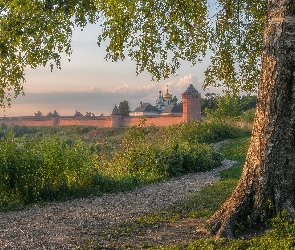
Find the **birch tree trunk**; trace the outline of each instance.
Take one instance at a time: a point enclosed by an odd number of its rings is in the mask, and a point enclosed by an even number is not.
[[[249,149],[241,178],[235,190],[223,205],[208,221],[212,232],[218,237],[224,237],[231,238],[235,236],[235,229],[241,224],[256,228],[267,219],[285,210],[289,217],[295,218],[295,0],[268,0],[267,18],[264,34],[264,44],[262,58],[262,70],[253,129]]]

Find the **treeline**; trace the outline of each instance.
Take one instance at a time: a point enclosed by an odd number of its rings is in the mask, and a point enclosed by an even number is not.
[[[207,93],[204,98],[201,99],[201,110],[204,116],[209,116],[221,119],[234,118],[238,118],[246,122],[252,122],[254,117],[254,111],[256,106],[257,96],[253,95],[253,96],[248,95],[240,96],[228,96],[230,95],[221,96],[214,93]]]

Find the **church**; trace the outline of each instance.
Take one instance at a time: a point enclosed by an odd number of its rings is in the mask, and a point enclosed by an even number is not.
[[[164,94],[160,89],[158,98],[155,103],[155,106],[149,103],[144,103],[141,101],[139,106],[135,110],[130,112],[130,116],[144,116],[167,115],[171,115],[175,114],[182,115],[184,114],[192,119],[196,119],[201,120],[201,103],[200,105],[201,96],[191,83],[186,91],[182,95],[182,103],[178,103],[178,99],[176,97],[172,98],[172,93],[169,93],[168,87],[167,85],[167,90]]]

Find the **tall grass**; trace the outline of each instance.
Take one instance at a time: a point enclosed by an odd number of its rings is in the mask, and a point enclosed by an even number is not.
[[[66,138],[60,138],[55,136],[51,137],[46,137],[36,138],[33,140],[17,139],[11,134],[10,134],[0,141],[0,198],[6,200],[19,201],[25,204],[44,200],[45,201],[60,199],[76,192],[82,187],[86,189],[91,186],[91,180],[93,169],[93,158],[88,146],[80,140],[70,144]]]

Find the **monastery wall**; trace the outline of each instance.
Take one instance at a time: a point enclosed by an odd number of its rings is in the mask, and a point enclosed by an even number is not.
[[[0,118],[0,123],[3,122],[7,125],[14,125],[37,126],[76,126],[78,125],[104,127],[132,126],[139,125],[142,121],[143,117],[137,116],[130,116],[124,117],[120,115],[118,116],[89,117],[81,116],[83,117],[67,116],[49,117],[45,116],[39,117],[32,116],[24,117],[4,117]],[[182,114],[174,114],[172,115],[165,115],[145,116],[145,123],[147,127],[152,125],[157,126],[166,126],[176,124],[183,122],[183,118]]]
[[[16,124],[18,125],[33,126],[52,126],[53,124],[53,122],[52,117],[42,117],[28,116],[24,116],[22,117],[2,117],[0,118],[0,122],[2,122],[8,126]]]
[[[78,117],[71,116],[65,117],[67,116],[60,116],[62,117],[58,117],[58,120],[57,125],[66,126],[75,125],[79,125],[103,127],[112,127],[112,118],[111,116],[95,117],[84,117],[86,116]]]

